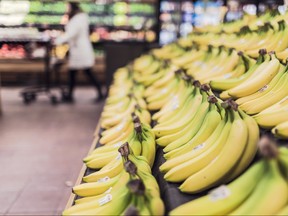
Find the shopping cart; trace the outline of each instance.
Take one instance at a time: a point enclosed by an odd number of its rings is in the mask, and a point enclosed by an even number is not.
[[[59,100],[59,98],[50,90],[53,89],[51,88],[60,90],[60,94],[63,96],[65,93],[65,87],[61,86],[60,83],[60,76],[59,72],[61,68],[64,63],[64,59],[59,58],[57,55],[57,47],[53,46],[50,41],[45,44],[46,49],[46,53],[44,59],[44,81],[42,85],[31,86],[26,88],[22,90],[20,94],[22,96],[24,104],[29,104],[37,100],[37,96],[39,95],[43,95],[47,96],[50,100],[51,104],[54,105],[58,104]],[[54,76],[56,80],[52,83],[51,81]]]

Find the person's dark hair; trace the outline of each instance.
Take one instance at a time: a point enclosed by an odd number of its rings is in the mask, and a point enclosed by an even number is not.
[[[78,2],[68,2],[70,9],[70,11],[68,13],[69,20],[75,15],[78,13],[82,12],[82,11]]]

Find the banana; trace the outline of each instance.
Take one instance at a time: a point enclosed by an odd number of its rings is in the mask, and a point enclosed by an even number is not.
[[[122,121],[118,124],[113,127],[110,128],[106,130],[101,132],[101,137],[99,141],[101,143],[106,143],[117,138],[123,131],[126,131],[129,125],[132,124],[132,120],[130,116],[129,117],[122,119]]]
[[[261,51],[259,56],[255,65],[252,66],[249,70],[239,77],[238,78],[234,78],[222,80],[212,80],[210,83],[211,88],[215,90],[221,90],[221,91],[225,90],[225,91],[233,88],[239,85],[249,79],[253,74],[257,74],[258,73],[265,68],[268,62],[268,58],[265,59],[266,52],[262,51]],[[264,62],[265,60],[265,64]],[[261,64],[261,68],[260,66]]]
[[[147,74],[149,75],[154,73],[158,71],[161,65],[161,62],[157,60],[153,60],[151,64],[150,63],[149,67],[144,67],[140,69],[136,70],[139,71],[141,73]]]
[[[169,152],[164,155],[164,157],[168,160],[177,156],[183,155],[188,152],[193,151],[194,148],[204,142],[214,131],[218,125],[221,121],[221,117],[220,113],[216,110],[216,106],[212,106],[211,110],[208,113],[205,118],[201,127],[195,136],[188,142],[182,146]]]
[[[280,168],[282,172],[284,177],[286,180],[287,182],[288,176],[288,159],[287,154],[288,156],[288,151],[287,151],[288,149],[285,147],[279,147],[278,150],[279,150],[279,154],[277,160],[278,158]]]
[[[135,100],[131,100],[131,101],[128,108],[123,112],[119,114],[119,113],[114,116],[110,118],[104,119],[100,119],[100,121],[101,127],[107,129],[116,125],[120,123],[122,119],[131,114],[135,108],[136,103]]]
[[[272,133],[277,137],[285,139],[288,139],[288,121],[281,123],[277,125],[272,129]]]
[[[123,212],[123,211],[129,203],[131,198],[131,194],[126,186],[125,186],[116,191],[112,191],[111,193],[108,193],[101,198],[90,202],[76,205],[71,207],[72,208],[66,209],[62,214],[66,216],[71,215],[118,215]]]
[[[248,136],[248,130],[246,125],[239,115],[238,111],[233,111],[234,119],[228,136],[224,146],[219,155],[215,156],[206,167],[201,170],[188,178],[184,182],[179,188],[183,192],[194,193],[202,191],[218,184],[221,180],[234,166],[237,162],[241,156],[245,148]],[[231,157],[227,157],[228,154]]]
[[[210,70],[205,73],[195,77],[197,79],[202,83],[208,83],[216,77],[221,76],[219,75],[224,75],[231,72],[237,65],[239,61],[239,56],[235,50],[232,50],[232,52],[225,61],[225,62],[220,65],[218,65],[218,68],[210,71]]]
[[[116,143],[123,142],[123,140],[125,140],[129,139],[129,138],[133,132],[134,126],[131,122],[126,129],[126,130],[121,131],[121,133],[117,133],[118,136],[116,138],[109,140],[105,139],[108,135],[101,137],[99,141],[101,143],[99,144],[106,145],[114,145]],[[110,135],[113,137],[115,136]]]
[[[176,140],[175,138],[172,142],[168,142],[168,143],[164,149],[163,148],[164,153],[166,153],[175,149],[183,145],[193,138],[199,130],[203,122],[206,115],[209,110],[209,102],[207,101],[207,97],[203,97],[203,101],[199,108],[196,112],[195,116],[190,122],[187,126],[180,131],[176,133],[175,134]]]
[[[133,69],[136,71],[141,71],[146,69],[151,65],[153,61],[153,57],[150,55],[143,55],[133,61]]]
[[[147,87],[144,91],[145,91],[143,96],[147,98],[148,97],[153,95],[154,93],[155,95],[155,91],[159,91],[159,89],[161,89],[165,86],[167,85],[175,79],[174,71],[173,70],[169,70],[165,75],[165,76],[160,79],[156,81],[150,86]]]
[[[146,98],[146,100],[148,104],[153,102],[156,101],[161,100],[161,99],[169,97],[175,90],[175,88],[176,90],[179,83],[178,80],[175,79],[173,80],[167,85],[163,88],[162,87],[158,94],[155,94],[150,96]]]
[[[251,101],[245,103],[239,106],[248,114],[254,114],[258,113],[281,100],[286,96],[288,95],[288,91],[287,87],[288,81],[288,75],[287,70],[286,68],[286,73],[282,76],[277,84],[266,94],[255,99]]]
[[[178,91],[169,101],[169,102],[164,105],[159,112],[155,113],[152,117],[153,120],[157,120],[157,122],[162,124],[167,121],[171,122],[172,121],[176,119],[181,111],[179,111],[187,106],[185,104],[189,103],[191,97],[189,96],[192,94],[194,87],[192,86],[188,86],[185,90],[184,87],[184,83],[182,82]]]
[[[275,77],[272,79],[270,83],[268,83],[257,91],[256,93],[240,98],[236,100],[236,103],[239,105],[245,104],[245,103],[261,97],[269,92],[279,83],[281,78],[285,78],[284,77],[283,75],[286,70],[286,68],[281,65],[280,64],[279,70]]]
[[[74,193],[79,196],[83,197],[87,197],[99,195],[103,194],[106,191],[111,187],[113,187],[115,183],[119,181],[120,180],[122,180],[121,177],[122,174],[119,174],[119,175],[112,178],[107,177],[100,180],[100,181],[88,183],[84,183],[73,187],[73,193]]]
[[[288,97],[286,97],[282,99],[282,100],[275,104],[269,107],[256,115],[253,116],[253,117],[261,127],[266,128],[272,128],[277,125],[283,122],[288,121],[287,111],[288,107]]]
[[[123,164],[121,159],[121,155],[119,155],[111,161],[106,165],[98,171],[95,171],[95,172],[83,177],[83,181],[86,182],[94,182],[106,177],[112,178],[118,175],[123,169]]]
[[[86,161],[85,163],[88,168],[95,169],[99,169],[105,166],[106,165],[115,158],[118,157],[119,153],[116,151],[112,151],[114,152],[110,152],[99,154],[95,154],[88,158],[89,159],[87,162],[87,157],[86,159],[87,163]]]
[[[283,216],[288,215],[288,206],[286,206],[283,208],[278,212],[277,213],[276,215],[279,216]]]
[[[177,57],[179,58],[172,59],[172,64],[176,65],[183,68],[184,67],[188,64],[192,62],[197,61],[199,59],[203,58],[203,57],[205,54],[206,53],[201,50],[192,50],[188,52],[187,51],[184,55]]]
[[[253,192],[246,201],[235,210],[236,211],[231,212],[231,215],[274,215],[281,209],[286,205],[288,197],[288,192],[287,183],[284,179],[281,174],[276,160],[271,158],[268,162],[268,171],[261,180]],[[265,190],[262,189],[265,188]]]
[[[211,135],[208,140],[201,145],[190,152],[167,161],[166,167],[164,163],[160,168],[161,171],[168,170],[164,177],[167,181],[174,182],[183,182],[192,175],[198,172],[208,165],[221,151],[226,141],[228,136],[231,129],[231,120],[229,117],[226,123],[225,121],[225,125],[221,131],[217,131],[218,133],[217,139],[211,139],[214,138],[214,134]],[[219,128],[223,126],[221,125]]]
[[[182,129],[193,119],[196,113],[196,112],[201,104],[202,100],[202,96],[200,93],[200,89],[198,88],[196,88],[196,92],[195,97],[192,98],[191,102],[188,107],[189,108],[190,108],[188,112],[183,112],[182,114],[182,118],[180,119],[172,125],[166,126],[155,126],[153,129],[153,131],[157,137],[162,137],[160,136],[168,135],[172,133],[174,133]]]
[[[254,165],[238,178],[229,184],[227,185],[223,185],[211,191],[207,195],[186,203],[178,207],[170,212],[169,215],[224,215],[228,214],[239,206],[245,201],[253,191],[264,174],[265,166],[264,161],[260,161]]]
[[[231,88],[228,92],[229,95],[235,98],[243,97],[256,92],[265,85],[270,82],[277,73],[279,69],[280,65],[280,64],[279,60],[275,58],[275,55],[272,55],[272,59],[271,60],[267,65],[264,70],[242,83],[236,87],[232,89]]]
[[[277,58],[283,61],[287,61],[286,60],[288,57],[288,48],[284,49],[284,50],[280,52],[276,52]]]
[[[148,125],[142,124],[142,131],[143,129],[142,136],[143,139],[141,144],[142,148],[141,155],[142,155],[147,159],[149,166],[150,164],[151,169],[154,163],[156,153],[156,149],[155,136],[150,126]],[[133,151],[134,153],[134,150]]]
[[[254,158],[257,152],[258,147],[257,145],[259,141],[260,133],[259,128],[256,122],[253,118],[246,114],[240,109],[239,108],[239,112],[242,118],[247,126],[248,130],[248,138],[243,154],[239,160],[236,165],[226,178],[225,182],[229,182],[239,176],[250,164]]]

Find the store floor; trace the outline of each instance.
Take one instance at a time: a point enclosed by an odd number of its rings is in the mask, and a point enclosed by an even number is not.
[[[82,165],[81,159],[86,155],[92,142],[92,136],[98,120],[103,104],[103,103],[96,104],[91,101],[95,94],[93,89],[89,88],[78,88],[75,93],[76,102],[72,105],[64,104],[60,104],[53,107],[45,97],[39,98],[37,102],[27,106],[23,104],[19,94],[20,89],[14,88],[1,88],[3,115],[0,119],[0,215],[59,215],[64,208],[71,192],[71,187],[75,182]]]

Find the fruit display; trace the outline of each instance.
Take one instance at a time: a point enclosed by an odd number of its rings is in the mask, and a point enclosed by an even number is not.
[[[99,141],[100,146],[91,152],[83,161],[89,169],[94,170],[90,174],[83,177],[83,183],[72,188],[74,193],[82,198],[75,200],[75,205],[63,212],[63,215],[93,215],[97,214],[104,215],[136,214],[143,215],[164,215],[164,204],[160,197],[160,193],[158,185],[151,173],[151,168],[154,164],[156,149],[155,136],[150,125],[151,121],[151,116],[147,109],[147,105],[143,97],[144,90],[144,86],[138,83],[132,78],[129,70],[122,68],[117,71],[115,75],[114,82],[110,89],[106,104],[101,115],[101,120],[100,124],[102,129]],[[123,89],[123,83],[125,83],[125,87]]]
[[[98,195],[114,184],[117,189],[117,182],[128,165],[124,165],[128,158],[137,166],[137,157],[146,161],[147,172],[151,176],[151,171],[159,183],[160,193],[163,199],[170,186],[180,194],[185,194],[185,201],[181,202],[172,211],[165,205],[166,215],[271,215],[287,213],[288,188],[287,179],[288,169],[287,158],[287,147],[279,147],[282,143],[287,144],[288,135],[287,102],[288,95],[287,88],[287,63],[285,53],[288,47],[285,36],[287,29],[287,15],[273,15],[269,12],[261,16],[246,26],[245,19],[237,22],[238,32],[229,24],[222,24],[214,28],[213,32],[208,32],[203,28],[176,42],[149,51],[115,72],[114,79],[99,122],[101,128],[98,144],[100,145],[83,160],[89,172],[83,178],[83,183],[74,187],[74,193],[81,197],[75,200],[75,205],[64,211],[63,215],[107,214],[105,206],[97,207],[103,195]],[[132,199],[121,199],[117,204],[123,208],[115,208],[115,213],[109,208],[109,214],[121,214],[132,203],[138,213],[128,213],[132,215],[149,215],[143,205],[126,187],[122,192]],[[110,180],[102,187],[98,181],[106,177]],[[131,158],[123,156],[124,149],[129,149]],[[158,199],[161,204],[161,214],[164,214],[163,202]],[[145,181],[140,175],[141,167],[137,169],[146,189]],[[120,160],[119,150],[124,159]],[[168,184],[162,187],[163,180]],[[160,197],[158,188],[156,197]],[[270,23],[266,22],[269,17]]]
[[[82,197],[84,197],[75,201],[75,205],[63,212],[63,215],[164,215],[164,205],[160,197],[159,189],[156,181],[151,173],[151,169],[147,162],[146,158],[142,156],[136,156],[127,142],[116,151],[118,155],[117,158],[122,167],[119,173],[115,176],[111,178],[108,177],[102,178],[92,182],[84,183],[73,188],[73,192]]]
[[[35,28],[28,28],[21,27],[17,28],[0,28],[0,32],[1,32],[0,36],[0,40],[4,41],[7,40],[21,40],[25,39],[30,40],[38,40],[42,38],[43,38],[43,34],[42,34]]]
[[[260,148],[265,156],[250,167],[240,176],[240,177],[226,185],[222,185],[214,189],[204,196],[187,203],[171,211],[169,215],[287,215],[287,201],[288,197],[287,176],[288,164],[287,162],[288,150],[285,146],[278,149],[270,144],[268,138],[264,137],[260,142]]]
[[[1,45],[0,50],[0,58],[3,59],[21,59],[25,58],[27,54],[25,50],[23,45],[5,44],[5,43]]]

